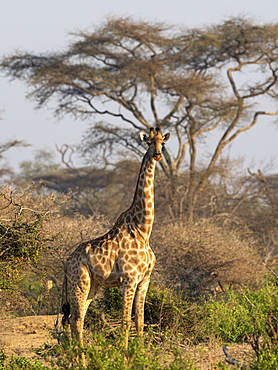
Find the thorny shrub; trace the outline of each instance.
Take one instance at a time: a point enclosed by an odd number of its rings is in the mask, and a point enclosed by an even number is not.
[[[52,193],[47,195],[38,193],[36,185],[28,188],[14,189],[6,185],[0,191],[0,207],[1,211],[0,222],[0,297],[4,300],[1,306],[2,314],[9,311],[12,307],[16,309],[18,313],[25,314],[38,313],[40,296],[45,294],[45,283],[50,279],[56,288],[56,293],[60,289],[63,276],[63,263],[71,251],[79,243],[87,239],[91,239],[106,231],[107,223],[103,217],[96,215],[86,218],[78,214],[71,215],[68,211],[71,201],[70,195],[59,195]],[[30,290],[30,279],[37,280],[35,291]],[[56,301],[54,309],[58,307]]]
[[[194,223],[189,222],[182,225],[177,225],[158,227],[154,229],[152,240],[152,246],[157,256],[157,269],[170,288],[181,292],[184,298],[188,300],[192,300],[214,296],[234,286],[247,286],[259,284],[262,276],[265,270],[258,255],[255,251],[255,244],[253,239],[249,235],[247,230],[240,231],[223,229],[215,225],[208,220],[201,220]]]

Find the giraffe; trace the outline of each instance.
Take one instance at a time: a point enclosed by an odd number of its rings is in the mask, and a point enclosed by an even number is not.
[[[159,128],[150,128],[149,135],[141,132],[139,137],[148,144],[148,149],[143,158],[132,205],[119,216],[114,225],[106,234],[95,239],[80,244],[77,248],[69,257],[65,265],[65,276],[69,289],[73,306],[73,311],[70,317],[69,303],[63,304],[63,322],[69,321],[71,329],[72,338],[82,344],[84,319],[89,305],[101,287],[123,287],[123,323],[126,351],[128,347],[128,340],[133,302],[135,306],[135,324],[138,335],[143,335],[145,297],[148,289],[150,278],[156,258],[149,244],[149,240],[152,228],[154,216],[154,177],[156,161],[162,160],[162,147],[170,136],[169,132],[163,136]]]

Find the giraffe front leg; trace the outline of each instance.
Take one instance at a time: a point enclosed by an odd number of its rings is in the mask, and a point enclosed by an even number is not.
[[[131,317],[132,307],[136,290],[136,286],[137,286],[136,282],[128,280],[123,284],[123,327],[124,337],[125,349],[127,352],[128,348],[128,344],[129,334],[131,322]]]
[[[135,320],[136,330],[138,335],[141,336],[143,335],[144,323],[144,309],[145,299],[149,284],[150,280],[149,276],[139,283],[136,291],[135,302]]]

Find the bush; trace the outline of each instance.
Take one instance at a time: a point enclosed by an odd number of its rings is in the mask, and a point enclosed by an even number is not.
[[[145,308],[145,323],[151,327],[151,332],[157,340],[167,342],[167,338],[174,338],[175,343],[192,341],[193,343],[206,342],[213,337],[223,343],[235,343],[248,342],[256,353],[256,361],[252,366],[256,369],[278,369],[278,295],[276,281],[269,279],[260,289],[241,289],[237,291],[231,291],[215,299],[197,303],[183,301],[180,296],[165,288],[161,289],[151,284],[147,294]],[[108,318],[113,319],[121,317],[121,289],[115,288],[111,290],[107,289],[103,297],[95,302],[98,312],[105,312]]]
[[[12,356],[12,357],[8,359],[6,355],[5,355],[3,351],[0,351],[0,369],[3,370],[49,370],[49,367],[43,365],[38,361],[31,361],[24,357],[16,357]]]
[[[164,287],[163,289],[151,282],[146,296],[145,307],[145,331],[152,330],[158,341],[162,341],[170,335],[176,337],[176,342],[187,342],[189,338],[194,340],[199,330],[199,322],[203,314],[196,305],[186,302],[177,294]],[[113,332],[121,325],[122,319],[122,292],[121,288],[103,288],[101,296],[95,299],[89,307],[85,320],[86,327],[93,332],[105,329]]]
[[[195,223],[188,222],[181,226],[175,225],[161,228],[157,227],[154,231],[151,243],[157,256],[157,268],[164,282],[172,289],[180,291],[184,298],[191,301],[209,297],[234,286],[248,286],[253,287],[259,285],[265,270],[258,255],[254,250],[254,241],[248,236],[247,231],[240,231],[227,230],[219,227],[207,220],[201,220]]]
[[[105,232],[107,227],[107,222],[103,217],[96,215],[86,218],[76,214],[72,218],[68,213],[68,207],[72,199],[69,195],[45,194],[40,194],[34,186],[17,190],[13,190],[7,186],[0,190],[0,206],[1,210],[0,225],[0,298],[2,302],[0,310],[0,315],[8,312],[9,308],[16,308],[17,313],[27,315],[34,312],[47,314],[56,312],[59,304],[57,297],[60,293],[63,277],[63,263],[69,254],[76,245],[87,239],[91,239]],[[53,292],[56,291],[55,303],[52,299],[46,304],[38,304],[42,296],[46,296],[44,289],[45,283],[50,280],[53,282]],[[25,299],[26,304],[17,304]],[[36,284],[36,289],[28,289],[35,286]],[[32,285],[28,283],[33,280]]]
[[[0,192],[0,206],[1,210],[0,227],[0,289],[11,289],[19,278],[19,271],[26,265],[37,262],[41,252],[41,236],[42,221],[44,216],[44,212],[38,208],[31,209],[26,200],[30,194],[26,193],[21,193],[16,195],[7,187]]]
[[[240,342],[247,338],[248,333],[252,333],[253,326],[252,325],[252,321],[249,315],[249,310],[247,305],[243,298],[242,293],[236,292],[229,292],[228,294],[220,298],[216,301],[212,299],[204,304],[201,308],[204,314],[204,323],[203,340],[205,340],[212,335],[224,342],[231,343]]]
[[[216,301],[211,300],[203,305],[201,309],[204,313],[203,332],[204,338],[214,335],[223,342],[239,342],[244,340],[250,344],[256,355],[257,360],[254,365],[256,369],[278,369],[278,295],[276,282],[270,280],[261,288],[257,290],[243,289],[237,292],[231,292],[225,296]]]
[[[58,369],[83,370],[87,369],[94,370],[162,370],[179,370],[194,369],[193,365],[186,355],[181,352],[177,347],[168,342],[163,345],[159,345],[154,341],[151,333],[147,336],[143,338],[130,338],[127,353],[124,347],[124,339],[120,327],[112,333],[109,331],[103,330],[99,332],[95,332],[86,339],[86,343],[83,348],[77,345],[69,343],[66,337],[60,338],[60,344],[50,348],[40,351],[40,354],[44,356],[47,362],[54,361],[52,356],[56,357],[55,366],[52,362],[52,368]],[[85,354],[87,366],[82,366],[81,362],[82,354]]]

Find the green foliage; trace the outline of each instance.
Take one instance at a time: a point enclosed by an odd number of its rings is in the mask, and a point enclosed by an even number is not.
[[[268,348],[263,350],[258,357],[256,362],[253,367],[254,370],[265,370],[263,369],[272,370],[277,370],[278,368],[278,352],[276,347],[276,349],[272,349]]]
[[[242,297],[236,292],[229,292],[228,298],[222,296],[218,301],[211,300],[205,304],[201,309],[205,315],[205,330],[203,334],[204,335],[203,339],[208,339],[206,338],[213,334],[218,338],[226,342],[239,342],[245,338],[247,334],[252,331],[252,323],[249,314],[248,307],[241,300]]]
[[[105,336],[95,335],[93,337],[93,344],[88,348],[89,362],[89,366],[93,369],[150,369],[161,368],[158,364],[158,358],[156,349],[149,343],[142,343],[136,338],[131,340],[129,344],[128,355],[127,360],[126,357],[123,345],[124,342],[120,335],[109,339],[108,341]]]
[[[179,332],[187,333],[187,327],[186,329],[187,319],[187,304],[177,295],[166,288],[161,289],[151,284],[148,291],[146,298],[145,309],[145,319],[146,323],[156,326],[162,331],[170,331],[177,334]]]
[[[0,370],[49,370],[50,368],[41,364],[39,361],[32,361],[24,357],[17,357],[11,356],[13,357],[9,358],[5,355],[4,351],[0,350]]]
[[[278,369],[278,294],[276,282],[268,281],[263,288],[254,291],[247,289],[243,289],[238,292],[231,292],[227,295],[216,301],[211,300],[205,304],[201,309],[205,313],[203,325],[204,326],[203,339],[213,335],[225,342],[239,342],[243,340],[247,341],[252,347],[256,355],[255,369]]]
[[[50,290],[46,290],[45,281],[43,278],[43,271],[40,276],[39,273],[29,273],[24,275],[22,279],[17,285],[19,288],[21,293],[26,299],[29,305],[32,309],[32,313],[39,315],[50,314],[57,314],[57,310],[58,302],[57,297],[59,297],[60,293],[56,284],[54,284]]]
[[[107,313],[110,317],[117,318],[121,316],[122,304],[122,292],[120,288],[114,287],[116,288],[104,288],[103,291],[103,297],[99,299],[98,304],[98,305],[101,310],[101,307],[104,308],[106,315]]]
[[[108,288],[104,287],[102,290],[102,294],[91,303],[93,304],[90,305],[85,318],[85,326],[90,328],[92,330],[102,330],[103,326],[103,322],[99,318],[104,315],[106,320],[121,320],[122,316],[122,291],[119,287],[112,288]]]
[[[18,222],[12,226],[0,225],[0,237],[1,259],[3,260],[18,259],[23,261],[26,260],[36,260],[38,256],[39,252],[39,242],[36,237],[40,230],[39,219],[38,222],[30,225],[25,222]]]
[[[172,292],[166,288],[162,289],[151,283],[147,293],[145,304],[145,320],[146,325],[152,326],[161,333],[168,332],[175,333],[175,335],[181,335],[185,338],[189,332],[194,331],[194,325],[196,324],[197,312],[184,301],[182,300],[180,296]],[[121,320],[122,316],[122,290],[119,288],[104,288],[102,296],[94,301],[89,308],[86,318],[86,326],[93,326],[93,330],[97,327],[103,327],[99,319],[101,314],[104,314],[107,320]]]
[[[20,271],[25,270],[30,263],[36,264],[41,254],[42,246],[43,223],[48,213],[44,203],[44,199],[36,197],[33,193],[35,189],[34,187],[26,188],[16,191],[6,186],[0,190],[0,207],[1,211],[0,228],[0,289],[12,289],[13,285],[20,279]]]
[[[0,263],[0,289],[11,290],[14,286],[14,285],[18,280],[19,276],[16,268],[16,264],[11,261],[3,263]]]
[[[4,367],[4,363],[6,359],[7,356],[5,354],[3,350],[0,350],[0,369],[2,370]]]
[[[31,262],[36,262],[40,254],[42,245],[41,245],[39,236],[41,228],[41,223],[39,219],[32,223],[26,223],[26,220],[22,219],[22,221],[18,220],[8,225],[0,225],[0,289],[7,289],[11,288],[12,284],[16,282],[18,277],[19,277],[18,272],[23,266]]]
[[[40,354],[44,356],[46,361],[49,361],[49,356],[55,355],[57,359],[56,363],[51,365],[56,369],[99,370],[157,370],[163,369],[170,370],[194,369],[194,367],[189,359],[177,348],[168,343],[161,345],[157,345],[153,340],[151,333],[144,338],[130,338],[128,352],[124,347],[124,340],[120,328],[112,333],[103,330],[99,333],[95,332],[91,336],[86,338],[86,344],[83,348],[69,342],[66,336],[60,337],[60,344],[50,348],[41,351]],[[84,367],[81,360],[83,355],[85,356],[87,365]]]

